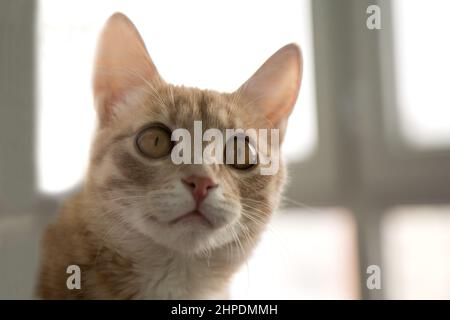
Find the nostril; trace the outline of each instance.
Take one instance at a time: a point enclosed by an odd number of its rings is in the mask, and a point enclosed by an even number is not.
[[[189,187],[194,189],[196,188],[196,184],[193,182],[188,181],[184,179],[182,179],[182,182]]]
[[[210,189],[215,188],[219,185],[217,184],[211,184],[207,186],[206,189]]]

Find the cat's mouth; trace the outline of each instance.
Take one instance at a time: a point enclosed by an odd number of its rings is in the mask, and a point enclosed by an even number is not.
[[[198,210],[194,210],[184,214],[181,216],[174,219],[169,222],[169,225],[174,225],[180,223],[199,223],[208,227],[213,228],[214,226],[212,222],[207,217],[205,214]]]

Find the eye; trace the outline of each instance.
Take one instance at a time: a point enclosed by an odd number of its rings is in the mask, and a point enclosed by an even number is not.
[[[227,141],[225,148],[225,157],[226,163],[239,170],[247,170],[257,165],[258,159],[258,155],[256,149],[247,136],[241,135],[236,135]]]
[[[171,140],[171,131],[167,127],[158,124],[148,127],[144,129],[137,135],[136,140],[136,146],[139,152],[143,155],[150,158],[156,159],[161,158],[167,155],[171,152],[173,146],[173,142]]]

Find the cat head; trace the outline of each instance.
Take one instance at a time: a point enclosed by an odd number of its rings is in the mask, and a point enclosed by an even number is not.
[[[288,119],[296,100],[301,82],[302,59],[299,48],[293,44],[285,46],[268,59],[252,77],[233,93],[219,93],[214,91],[176,86],[166,83],[156,69],[135,26],[124,15],[117,13],[109,19],[99,39],[93,79],[95,104],[99,123],[91,153],[91,160],[87,183],[91,200],[99,207],[105,224],[122,228],[124,235],[138,234],[168,248],[187,253],[194,254],[236,242],[254,240],[267,222],[278,202],[284,181],[284,170],[278,150],[269,146],[282,142]],[[175,164],[171,156],[174,149],[180,142],[171,141],[174,131],[181,129],[196,136],[194,121],[201,121],[201,133],[213,128],[223,132],[227,129],[277,129],[280,137],[267,139],[268,147],[264,151],[246,135],[241,150],[235,145],[231,147],[238,154],[244,154],[244,163],[218,164]],[[281,163],[278,171],[271,175],[260,174],[261,159],[269,157]],[[208,146],[208,142],[202,141],[199,146],[200,152]],[[224,141],[223,146],[225,155],[229,146],[229,141]],[[199,151],[192,147],[194,154]],[[230,139],[236,141],[236,135]]]

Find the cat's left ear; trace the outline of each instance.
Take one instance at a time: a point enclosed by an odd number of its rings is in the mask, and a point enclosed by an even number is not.
[[[299,92],[302,76],[302,57],[300,48],[295,44],[289,44],[280,49],[274,54],[256,71],[254,75],[241,86],[235,94],[240,95],[243,99],[249,112],[260,115],[266,120],[264,126],[280,129],[282,137],[287,123],[287,120],[293,109]]]
[[[145,85],[163,81],[159,74],[148,53],[142,39],[133,23],[124,15],[120,13],[116,13],[108,19],[99,38],[94,66],[93,82],[94,96],[97,112],[101,122],[107,122],[114,114],[114,108],[117,103],[124,99],[125,96],[134,89]]]

